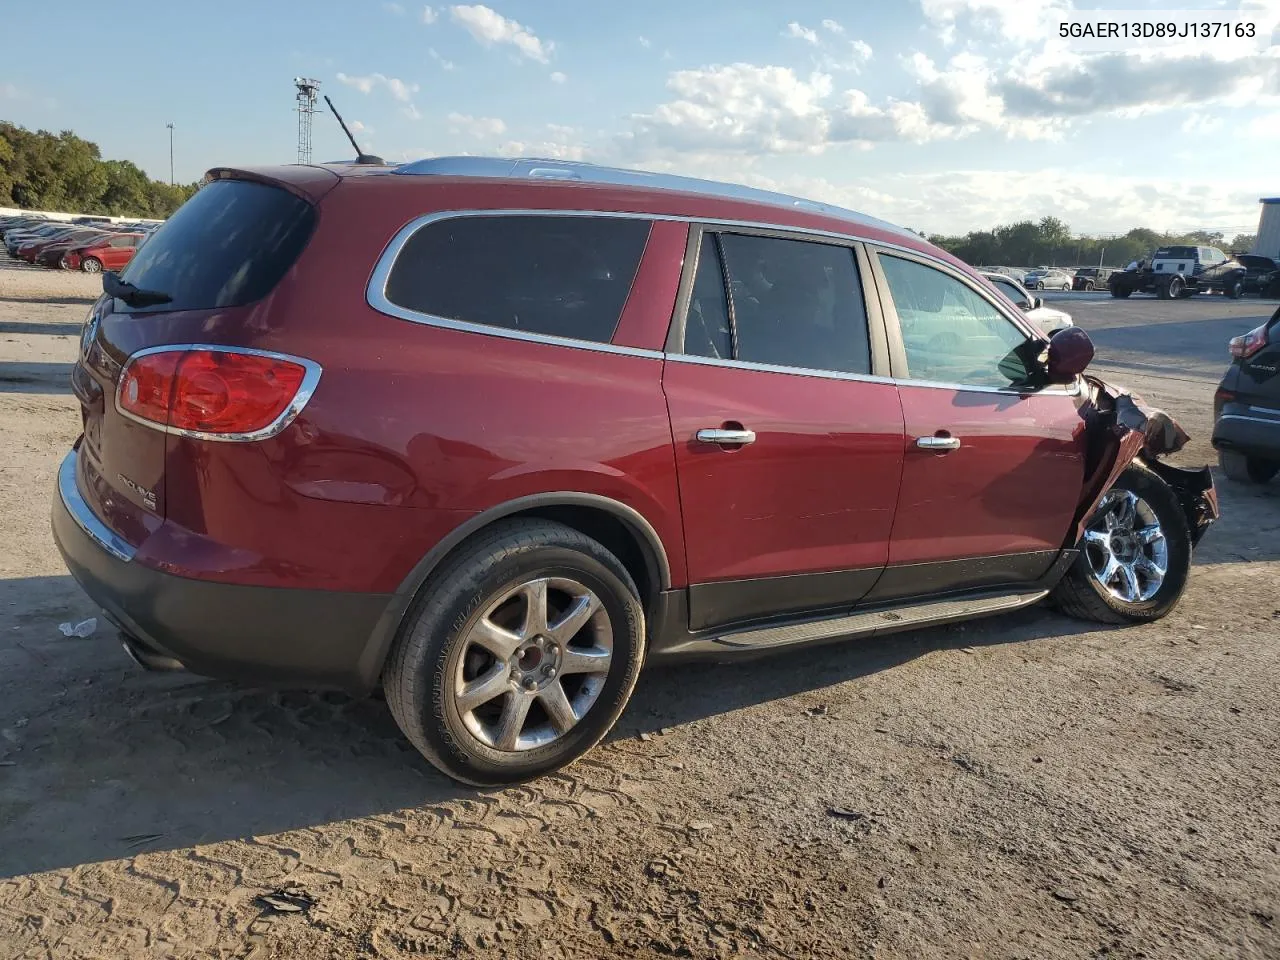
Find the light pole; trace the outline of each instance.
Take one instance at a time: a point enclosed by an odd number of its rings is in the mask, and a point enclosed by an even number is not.
[[[165,125],[169,131],[170,161],[170,183],[172,187],[175,183],[174,176],[174,124],[170,122]]]

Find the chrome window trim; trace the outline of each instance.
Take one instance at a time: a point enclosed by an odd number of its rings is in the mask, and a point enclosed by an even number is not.
[[[57,479],[58,491],[64,507],[77,526],[100,547],[115,558],[127,563],[132,561],[137,549],[113,532],[99,519],[78,489],[78,449],[72,449],[64,458],[59,468]]]
[[[386,298],[386,285],[399,254],[410,238],[420,229],[443,220],[471,217],[535,216],[619,218],[682,223],[697,227],[764,231],[770,234],[827,239],[845,247],[866,243],[882,249],[897,251],[934,263],[961,277],[953,265],[928,253],[887,241],[851,233],[757,221],[733,220],[669,214],[589,209],[515,208],[441,210],[416,217],[400,228],[380,253],[366,289],[366,303],[381,314],[423,325],[508,339],[620,355],[705,365],[730,367],[835,380],[862,381],[1019,396],[1036,395],[1079,395],[1079,381],[1069,389],[1046,388],[1036,392],[889,378],[870,374],[853,374],[694,356],[668,350],[652,350],[514,330],[436,316],[400,307]],[[1029,331],[1029,337],[1045,338],[997,306],[998,310],[1020,329]],[[680,289],[683,293],[690,266],[687,259]],[[982,293],[973,281],[968,283],[977,292]]]
[[[315,392],[322,374],[322,367],[314,361],[288,354],[252,348],[193,343],[161,345],[140,350],[130,355],[122,366],[114,394],[114,407],[119,415],[135,423],[167,434],[194,439],[221,442],[253,442],[276,436],[289,426],[301,412]],[[180,428],[145,419],[124,409],[119,401],[128,368],[136,360],[142,357],[167,352],[184,352],[193,350],[250,355],[285,361],[301,365],[305,371],[302,383],[290,404],[268,425],[258,430],[244,433],[213,433]]]
[[[613,354],[660,359],[665,355],[660,351],[622,346],[613,344],[518,330],[443,317],[403,307],[390,301],[386,294],[386,287],[395,264],[403,248],[415,233],[431,224],[445,220],[469,217],[534,216],[560,217],[573,216],[618,219],[640,219],[652,221],[675,219],[650,214],[524,209],[493,209],[440,211],[415,218],[399,230],[381,253],[366,288],[366,301],[370,307],[383,314],[423,325],[520,341],[546,344]]]
[[[804,368],[728,359],[702,357],[696,355],[671,353],[666,358],[669,362],[740,369],[762,372],[786,374],[813,378],[885,384],[892,384],[896,382],[892,378],[868,374],[858,374],[809,368]]]

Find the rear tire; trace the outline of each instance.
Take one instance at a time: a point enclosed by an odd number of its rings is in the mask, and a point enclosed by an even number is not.
[[[1129,287],[1116,284],[1110,286],[1110,292],[1112,297],[1122,299],[1128,298],[1133,292]]]
[[[1244,290],[1242,281],[1238,279],[1237,280],[1228,282],[1223,291],[1226,297],[1232,299],[1238,299],[1242,297]]]
[[[447,775],[466,783],[483,786],[522,782],[567,765],[599,742],[617,721],[633,690],[644,658],[645,617],[634,581],[620,561],[598,542],[562,524],[537,520],[511,520],[494,525],[429,579],[383,669],[386,699],[397,724],[423,756]]]
[[[1267,484],[1280,472],[1280,461],[1276,461],[1247,456],[1239,452],[1223,450],[1218,452],[1220,467],[1229,479],[1240,483]]]
[[[1181,295],[1184,285],[1182,280],[1179,276],[1175,275],[1160,282],[1157,287],[1157,297],[1160,299],[1173,299]]]
[[[86,273],[93,274],[100,274],[103,270],[103,264],[95,257],[85,257],[81,263],[81,270]]]
[[[1087,522],[1078,557],[1050,596],[1057,607],[1066,615],[1107,624],[1126,624],[1150,622],[1162,618],[1174,609],[1185,590],[1191,562],[1191,540],[1187,519],[1174,491],[1148,468],[1136,462],[1127,468]]]

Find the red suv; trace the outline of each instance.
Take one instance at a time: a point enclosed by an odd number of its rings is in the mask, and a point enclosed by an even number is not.
[[[1123,392],[1081,374],[1093,350],[1078,328],[1047,338],[968,267],[912,234],[845,210],[733,186],[560,162],[445,158],[404,165],[221,169],[105,286],[85,325],[74,381],[84,433],[59,469],[52,527],[71,572],[120,628],[125,648],[144,665],[227,677],[339,687],[359,696],[381,687],[401,728],[427,758],[457,779],[485,785],[526,779],[567,763],[601,739],[620,715],[646,659],[724,658],[983,616],[1052,599],[1067,612],[1115,624],[1163,617],[1184,591],[1193,546],[1218,513],[1210,473],[1173,468],[1154,458],[1186,441],[1174,423]]]

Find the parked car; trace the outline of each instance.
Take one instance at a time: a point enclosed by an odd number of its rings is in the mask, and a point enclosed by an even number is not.
[[[1234,258],[1245,267],[1246,272],[1242,280],[1244,293],[1253,293],[1267,297],[1280,297],[1280,262],[1272,258],[1254,254],[1241,254]]]
[[[18,230],[7,231],[4,236],[4,241],[7,252],[12,256],[16,255],[17,249],[24,243],[30,240],[54,236],[74,229],[67,224],[58,222],[52,222],[45,225]]]
[[[1072,286],[1072,277],[1064,272],[1055,268],[1038,268],[1025,274],[1022,282],[1027,289],[1042,290],[1070,290]]]
[[[1096,289],[1107,289],[1110,276],[1115,272],[1113,268],[1095,267],[1085,267],[1077,270],[1072,279],[1072,289],[1079,291],[1092,291]]]
[[[1023,313],[1027,320],[1033,323],[1045,334],[1051,336],[1075,324],[1067,312],[1044,306],[1042,298],[1032,296],[1025,288],[1011,277],[1000,273],[983,273],[984,277],[999,291],[1010,299]]]
[[[52,528],[70,571],[122,630],[124,646],[143,665],[383,693],[411,743],[449,775],[471,783],[509,783],[554,770],[598,743],[623,711],[644,662],[741,656],[988,615],[1053,599],[1065,612],[1110,623],[1150,622],[1171,611],[1186,587],[1192,548],[1218,513],[1209,471],[1174,468],[1157,458],[1186,441],[1168,418],[1083,372],[1093,353],[1087,334],[1072,327],[1049,340],[970,268],[912,233],[846,210],[737,186],[571,163],[466,157],[399,165],[218,169],[118,275],[109,271],[85,326],[72,378],[84,431],[58,470]]]
[[[110,235],[100,230],[90,229],[73,229],[58,231],[48,236],[27,241],[19,246],[15,252],[16,256],[30,263],[35,263],[42,252],[47,248],[55,245],[85,243],[105,237]]]
[[[1114,273],[1109,279],[1109,289],[1113,297],[1126,298],[1135,292],[1150,292],[1162,299],[1188,298],[1202,292],[1219,292],[1230,298],[1238,298],[1243,294],[1246,269],[1239,261],[1229,257],[1218,248],[1183,245],[1173,245],[1157,249],[1149,259],[1132,263],[1125,270]]]
[[[79,236],[74,235],[57,239],[43,244],[32,262],[51,268],[67,268],[65,261],[67,254],[74,250],[91,247],[110,238],[112,234],[106,231],[87,230]]]
[[[106,235],[68,248],[60,259],[60,266],[69,269],[78,269],[86,273],[101,273],[105,270],[119,270],[128,264],[146,237],[142,234],[119,234]]]
[[[1280,307],[1267,322],[1228,343],[1232,359],[1215,393],[1213,443],[1219,454],[1220,467],[1229,478],[1240,482],[1267,483],[1280,471],[1280,375]]]

